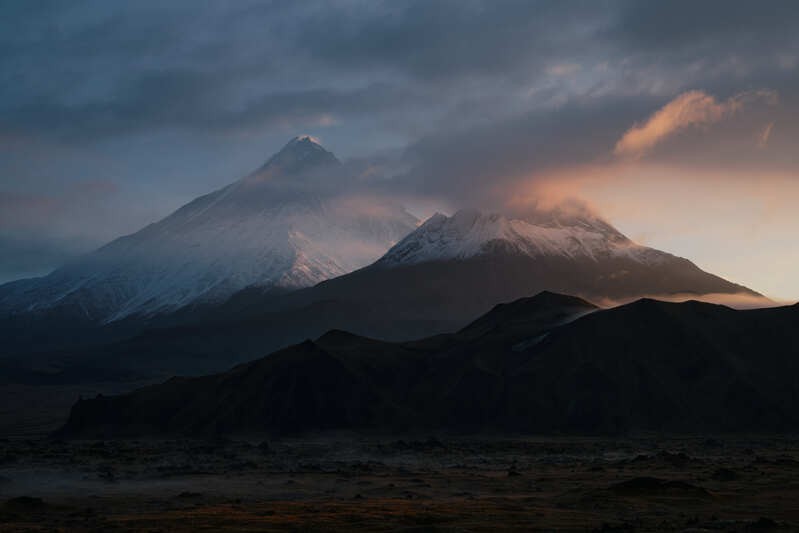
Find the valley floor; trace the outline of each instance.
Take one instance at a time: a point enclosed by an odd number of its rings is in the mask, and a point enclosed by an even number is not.
[[[0,531],[280,531],[284,530],[397,531],[786,531],[799,529],[799,437],[744,437],[686,438],[649,436],[623,439],[553,438],[368,437],[340,434],[310,439],[190,441],[100,441],[60,442],[40,438],[0,440]]]

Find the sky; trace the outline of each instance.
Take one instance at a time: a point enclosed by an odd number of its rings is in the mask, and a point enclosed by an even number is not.
[[[467,206],[499,211],[578,200],[599,213],[636,241],[689,258],[703,268],[782,301],[799,301],[799,217],[796,206],[799,201],[799,1],[566,1],[500,0],[180,1],[163,2],[0,0],[0,282],[45,273],[76,256],[161,218],[193,198],[230,183],[258,167],[292,137],[307,133],[422,216]]]

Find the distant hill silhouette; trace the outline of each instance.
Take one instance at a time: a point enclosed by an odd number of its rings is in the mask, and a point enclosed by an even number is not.
[[[669,303],[646,299],[604,311],[579,298],[547,293],[499,306],[458,332],[411,342],[394,343],[378,341],[335,330],[223,373],[197,378],[177,378],[124,395],[78,401],[59,437],[88,437],[160,435],[207,435],[312,431],[333,429],[376,430],[430,429],[475,432],[547,432],[612,433],[641,430],[684,431],[792,431],[799,428],[799,306],[741,311],[701,302]]]

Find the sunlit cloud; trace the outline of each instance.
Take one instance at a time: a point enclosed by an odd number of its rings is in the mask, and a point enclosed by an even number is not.
[[[5,53],[0,53],[0,70],[16,82],[0,84],[0,238],[49,243],[77,235],[93,247],[152,222],[196,197],[226,185],[259,167],[292,136],[313,132],[345,165],[344,185],[321,179],[312,182],[318,193],[391,197],[420,218],[469,206],[485,210],[572,209],[577,205],[596,210],[631,237],[696,260],[703,266],[773,296],[799,297],[799,251],[790,245],[799,227],[794,207],[799,196],[795,150],[792,141],[799,133],[799,86],[796,82],[799,2],[784,2],[765,11],[742,0],[734,0],[721,18],[716,4],[692,6],[691,17],[681,17],[670,3],[636,2],[588,3],[576,11],[566,2],[475,2],[372,2],[367,10],[323,2],[266,2],[251,10],[227,2],[209,10],[196,10],[192,3],[115,3],[100,10],[71,3],[29,3],[0,19]],[[356,214],[374,200],[357,199],[341,205]],[[0,269],[16,255],[0,243]],[[102,179],[117,183],[120,191],[103,191]],[[72,187],[74,182],[87,182],[85,194]],[[768,108],[778,92],[780,109]]]
[[[720,102],[713,96],[702,91],[692,90],[679,95],[649,117],[645,122],[633,125],[615,145],[614,152],[617,156],[636,157],[642,155],[652,149],[657,144],[687,128],[711,125],[738,112],[749,102],[762,99],[772,102],[776,99],[776,92],[765,90],[742,93]]]
[[[509,189],[507,209],[512,212],[522,212],[527,209],[558,209],[562,206],[576,206],[608,221],[639,244],[653,247],[692,260],[701,268],[764,294],[771,302],[741,298],[725,300],[713,295],[685,295],[685,299],[699,299],[741,308],[799,301],[799,279],[794,275],[799,253],[794,244],[799,225],[795,212],[796,200],[799,196],[799,183],[796,173],[762,170],[755,181],[747,168],[734,169],[729,167],[711,169],[689,165],[657,164],[650,161],[620,159],[603,163],[576,165],[528,175]]]
[[[775,123],[773,122],[769,122],[758,135],[758,147],[763,148],[767,146],[771,133]]]

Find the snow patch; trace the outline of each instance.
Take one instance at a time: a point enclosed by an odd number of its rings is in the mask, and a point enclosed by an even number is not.
[[[296,182],[321,177],[335,180],[341,176],[341,164],[308,135],[294,139],[257,172],[222,189],[196,199],[162,220],[128,236],[120,238],[45,277],[16,282],[0,287],[0,312],[10,314],[41,311],[58,306],[75,306],[92,320],[110,322],[132,315],[150,315],[174,310],[193,303],[224,300],[239,290],[252,286],[266,288],[298,288],[310,286],[370,264],[418,226],[418,220],[398,205],[387,203],[376,210],[359,210],[356,203],[348,202],[343,210],[341,197],[315,194],[314,187],[290,187]]]
[[[598,219],[583,218],[560,221],[554,218],[546,222],[512,219],[493,213],[484,213],[474,210],[461,210],[449,218],[437,212],[415,231],[392,248],[379,262],[384,266],[394,266],[436,261],[468,258],[490,252],[498,243],[508,250],[533,257],[550,256],[560,256],[568,258],[589,258],[596,261],[610,257],[626,257],[642,263],[650,264],[664,261],[670,255],[634,243],[605,222]]]

